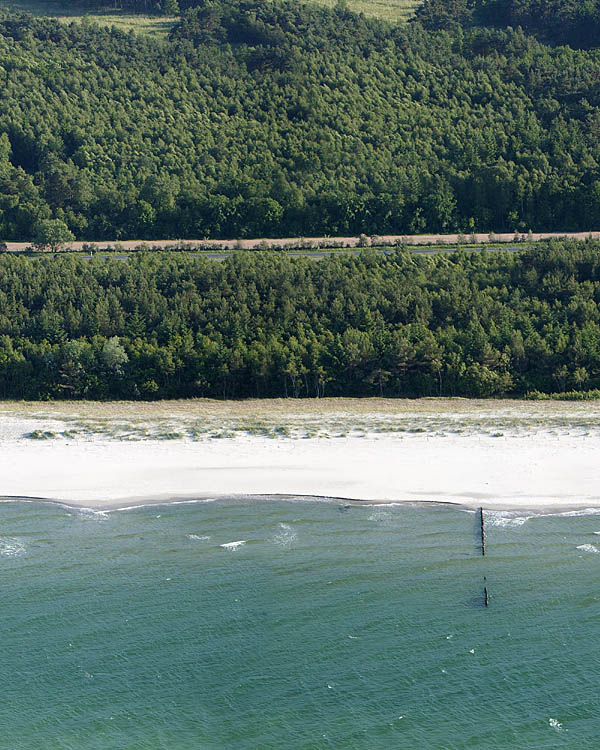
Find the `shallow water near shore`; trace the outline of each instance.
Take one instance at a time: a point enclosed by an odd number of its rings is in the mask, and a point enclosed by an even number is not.
[[[600,518],[592,513],[527,517],[525,513],[486,513],[487,556],[481,557],[477,514],[452,507],[349,507],[333,503],[276,501],[247,504],[208,503],[144,507],[121,512],[97,512],[31,503],[0,503],[0,573],[2,580],[0,687],[0,748],[138,749],[253,748],[591,748],[597,745],[600,593]],[[483,585],[489,587],[490,607],[484,608]]]

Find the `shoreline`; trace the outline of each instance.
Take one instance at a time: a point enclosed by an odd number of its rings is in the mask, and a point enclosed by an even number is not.
[[[5,469],[0,476],[0,501],[55,502],[74,507],[99,510],[212,500],[231,502],[295,498],[361,505],[432,503],[500,511],[563,512],[600,508],[600,404],[495,401],[474,403],[461,400],[390,402],[371,400],[298,403],[171,403],[134,405],[78,404],[0,404],[0,448]]]
[[[459,510],[470,513],[476,513],[480,508],[486,513],[494,513],[526,517],[600,515],[600,502],[596,505],[585,504],[575,505],[569,504],[497,506],[487,506],[483,502],[469,503],[447,500],[391,500],[387,501],[313,495],[304,496],[280,493],[256,495],[233,495],[225,494],[214,497],[149,497],[127,499],[125,506],[120,503],[94,505],[86,505],[53,498],[18,496],[0,496],[0,505],[17,503],[54,506],[76,512],[88,512],[101,514],[130,511],[145,508],[163,508],[178,505],[200,505],[216,503],[231,506],[265,503],[323,503],[336,505],[342,509],[359,508],[443,508]]]

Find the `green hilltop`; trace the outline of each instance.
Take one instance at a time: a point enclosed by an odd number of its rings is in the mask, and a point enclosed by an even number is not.
[[[596,50],[555,47],[511,27],[483,26],[474,14],[448,18],[443,30],[430,30],[431,13],[419,23],[394,24],[354,13],[341,3],[331,8],[288,1],[214,0],[183,11],[166,37],[135,34],[91,22],[65,24],[49,18],[5,13],[0,20],[0,240],[29,240],[50,221],[81,239],[142,239],[432,233],[452,231],[548,231],[589,230],[600,225],[600,59]]]

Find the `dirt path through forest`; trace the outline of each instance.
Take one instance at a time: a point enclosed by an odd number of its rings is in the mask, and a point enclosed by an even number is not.
[[[600,239],[600,231],[584,231],[586,232],[541,233],[455,234],[433,235],[379,235],[367,238],[363,236],[345,237],[277,238],[238,239],[220,240],[185,240],[181,239],[161,240],[131,240],[123,241],[111,240],[90,242],[74,241],[65,245],[63,250],[80,251],[93,247],[98,250],[108,249],[130,251],[146,246],[150,249],[165,249],[184,246],[192,250],[219,250],[285,248],[300,249],[334,248],[339,247],[353,248],[369,245],[392,245],[402,243],[412,246],[505,243],[520,241],[536,241],[554,238],[568,238],[582,240],[589,238]],[[8,252],[23,252],[31,246],[31,242],[6,242]]]

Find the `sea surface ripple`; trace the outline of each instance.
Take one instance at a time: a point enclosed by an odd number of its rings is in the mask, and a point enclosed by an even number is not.
[[[599,690],[600,557],[597,553],[598,516],[490,514],[487,529],[487,555],[481,558],[476,515],[448,507],[356,507],[314,502],[264,502],[229,504],[221,502],[140,508],[123,513],[94,513],[32,503],[0,504],[0,573],[2,580],[0,687],[0,749],[147,750],[325,748],[371,750],[395,748],[486,749],[598,747]],[[489,587],[490,607],[484,607],[483,586]]]

